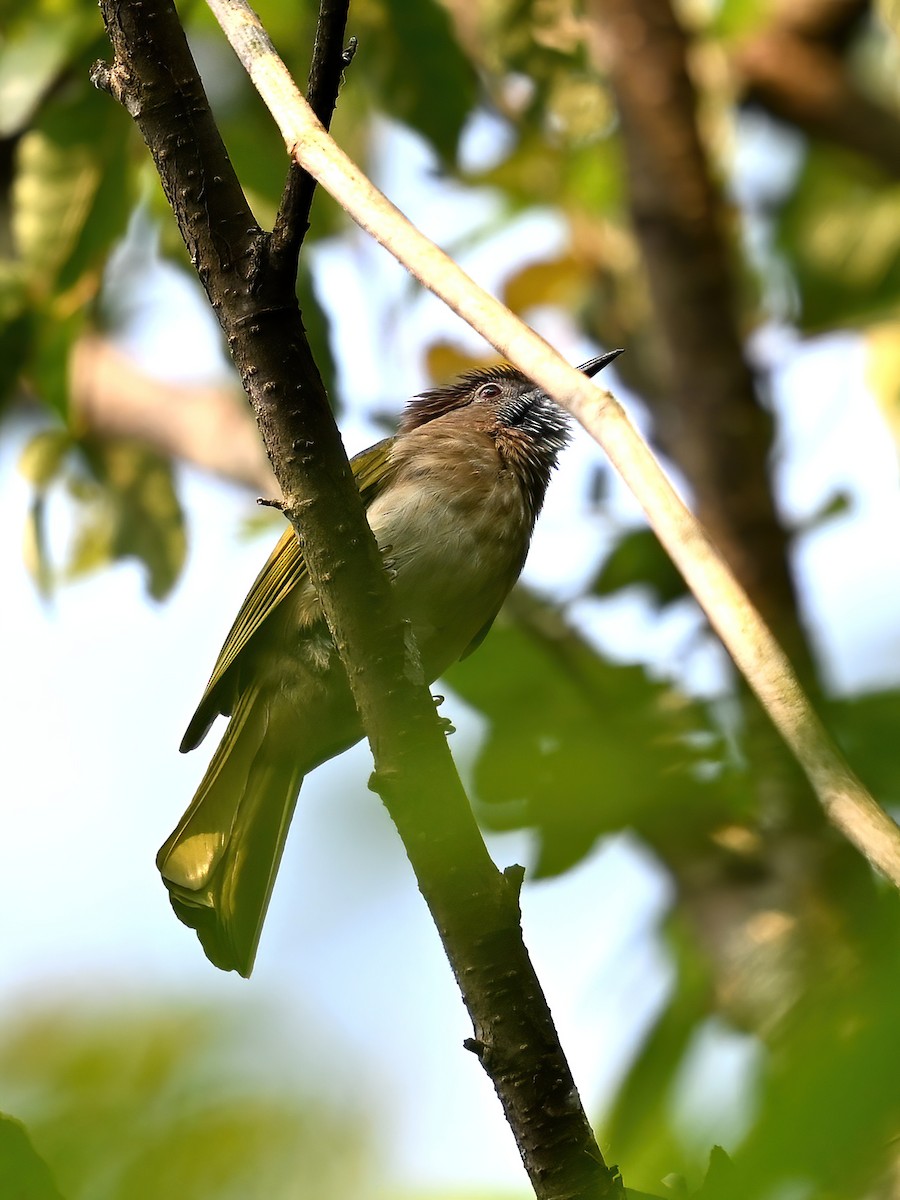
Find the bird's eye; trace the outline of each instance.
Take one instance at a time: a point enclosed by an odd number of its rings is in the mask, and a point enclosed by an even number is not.
[[[501,395],[502,390],[499,384],[495,383],[486,383],[481,386],[478,391],[479,398],[484,399],[493,399]]]

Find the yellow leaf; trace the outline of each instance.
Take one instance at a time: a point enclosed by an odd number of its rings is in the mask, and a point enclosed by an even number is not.
[[[496,357],[490,358],[475,357],[450,342],[440,341],[429,346],[426,355],[426,366],[431,380],[438,385],[447,383],[459,375],[472,370],[494,365],[500,360]]]
[[[895,442],[900,443],[900,321],[889,321],[871,327],[867,333],[867,357],[865,375],[867,384],[873,393],[890,429]]]
[[[508,279],[504,288],[504,301],[514,312],[521,313],[538,306],[555,305],[571,311],[577,309],[589,285],[585,275],[585,265],[567,253],[557,258],[528,264]]]
[[[891,32],[896,40],[900,40],[900,0],[878,0],[876,7],[879,15],[884,23]]]
[[[63,429],[47,429],[39,432],[26,445],[19,459],[19,469],[23,476],[37,488],[44,489],[59,475],[62,463],[72,444],[68,431]]]

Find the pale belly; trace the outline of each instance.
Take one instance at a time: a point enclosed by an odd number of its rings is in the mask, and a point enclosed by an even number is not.
[[[531,528],[517,487],[514,491],[502,480],[479,507],[427,490],[418,480],[415,485],[393,487],[386,498],[374,501],[367,516],[394,575],[394,586],[404,616],[410,618],[428,679],[433,680],[463,654],[474,637],[492,620],[519,574],[527,549]]]

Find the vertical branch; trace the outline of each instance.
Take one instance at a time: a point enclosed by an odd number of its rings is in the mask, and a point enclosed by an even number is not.
[[[307,89],[307,101],[325,129],[329,128],[336,103],[344,69],[352,58],[353,50],[344,51],[343,46],[350,0],[321,0]],[[307,230],[316,181],[295,162],[291,162],[270,242],[270,255],[277,269],[288,271],[295,276],[300,249]]]
[[[725,219],[721,198],[713,183],[697,126],[696,99],[687,68],[687,42],[668,0],[591,0],[590,11],[603,31],[609,68],[621,119],[633,219],[647,271],[667,363],[664,398],[653,407],[660,442],[685,473],[695,493],[698,514],[740,582],[803,675],[812,677],[810,652],[798,619],[797,598],[788,563],[788,540],[775,510],[767,473],[772,441],[771,420],[759,403],[753,375],[743,355],[733,275],[724,231]]]

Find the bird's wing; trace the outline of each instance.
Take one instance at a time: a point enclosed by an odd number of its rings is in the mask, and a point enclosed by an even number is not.
[[[222,681],[254,636],[274,611],[308,575],[307,567],[293,528],[288,528],[281,537],[253,584],[238,613],[220,652],[208,684],[181,743],[182,753],[192,749],[202,741],[216,716],[227,709],[218,694]],[[366,508],[387,481],[392,472],[389,451],[394,439],[386,438],[351,459],[354,478]]]
[[[460,662],[472,654],[483,642],[493,625],[499,612],[499,608],[481,628],[472,639],[459,657]]]

